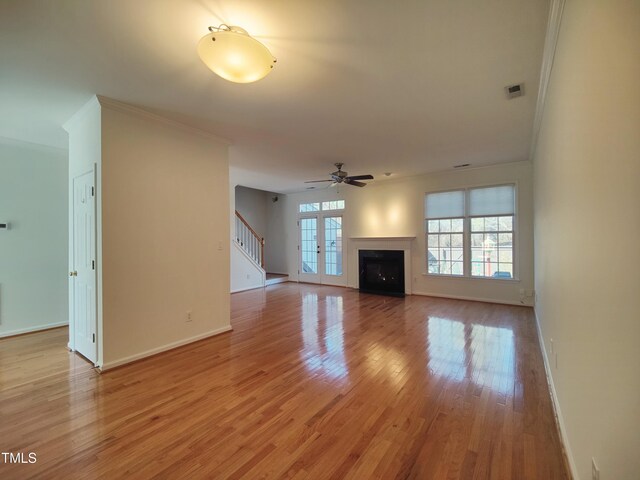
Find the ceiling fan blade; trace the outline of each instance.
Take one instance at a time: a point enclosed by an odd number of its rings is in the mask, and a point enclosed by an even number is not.
[[[328,182],[332,182],[334,181],[330,179],[328,180],[322,180],[308,181],[303,182],[305,183],[311,183]]]
[[[369,174],[370,175],[361,175],[347,177],[351,180],[373,180],[374,178],[373,176]]]
[[[345,181],[345,183],[359,187],[363,187],[367,185],[366,183],[353,180],[349,180],[351,181]]]

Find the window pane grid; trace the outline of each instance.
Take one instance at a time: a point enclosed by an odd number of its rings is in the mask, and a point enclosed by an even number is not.
[[[513,216],[471,217],[471,275],[475,277],[508,278],[513,278]]]
[[[344,209],[345,207],[345,201],[343,200],[334,200],[336,201],[332,201],[322,202],[322,209],[323,211],[332,210],[337,210]]]
[[[301,237],[301,273],[311,273],[316,274],[318,271],[317,246],[317,218],[304,218],[300,220]]]
[[[325,250],[325,274],[330,275],[338,276],[342,275],[342,255],[343,249],[342,226],[342,217],[337,216],[335,217],[325,217],[324,222]]]
[[[464,221],[460,218],[448,218],[450,219],[428,220],[427,225],[427,264],[428,272],[432,274],[462,276],[464,273],[464,241],[463,237],[464,227]]]
[[[320,211],[320,203],[315,202],[317,203],[312,203],[300,204],[299,207],[299,212],[301,213],[314,212]]]

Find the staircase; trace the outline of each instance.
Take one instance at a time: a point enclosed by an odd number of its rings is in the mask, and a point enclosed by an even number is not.
[[[235,238],[236,242],[253,261],[264,270],[264,238],[260,237],[253,229],[237,210],[235,212],[236,217],[235,222]]]
[[[235,211],[235,229],[234,242],[236,247],[232,253],[232,292],[242,291],[244,290],[263,287],[279,283],[288,281],[288,275],[269,273],[265,271],[264,251],[265,241],[248,223],[238,211]]]

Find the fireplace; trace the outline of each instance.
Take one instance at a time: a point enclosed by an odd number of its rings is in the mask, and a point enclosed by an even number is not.
[[[370,293],[405,297],[404,250],[359,250],[358,262],[359,272],[359,290],[366,293]]]

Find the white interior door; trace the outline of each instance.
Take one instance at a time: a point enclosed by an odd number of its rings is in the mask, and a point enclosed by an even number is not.
[[[329,214],[308,216],[299,218],[299,233],[300,237],[299,246],[299,273],[300,281],[315,283],[335,285],[346,285],[346,276],[344,272],[344,262],[343,219],[342,215]]]
[[[95,364],[97,357],[96,333],[97,329],[96,272],[96,239],[94,171],[73,178],[73,223],[71,271],[71,291],[72,299],[73,343],[74,349]]]

